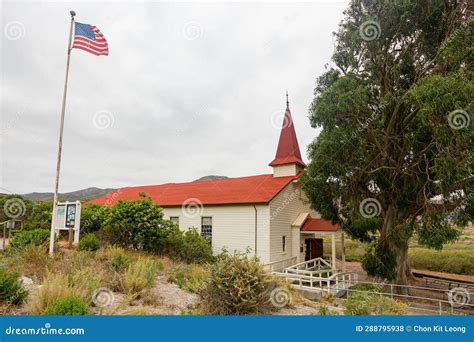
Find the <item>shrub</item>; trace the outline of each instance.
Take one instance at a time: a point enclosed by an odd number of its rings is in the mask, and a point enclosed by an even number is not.
[[[48,315],[69,316],[88,315],[91,313],[87,304],[81,299],[77,297],[72,296],[64,298],[51,302],[46,309],[43,314]]]
[[[13,194],[0,194],[0,222],[4,222],[13,218],[24,221],[26,219],[31,215],[33,205],[31,201],[19,195]]]
[[[13,238],[10,242],[9,247],[15,250],[23,250],[26,246],[30,245],[34,245],[38,246],[44,243],[49,240],[50,236],[50,230],[42,229],[33,229],[35,230],[30,230],[18,232]]]
[[[110,212],[110,207],[98,204],[89,204],[81,209],[81,231],[85,233],[97,232],[103,227]]]
[[[180,230],[169,221],[164,219],[162,209],[157,205],[152,202],[150,198],[130,201],[120,201],[112,207],[105,223],[104,233],[107,240],[116,245],[136,250],[140,250],[159,253],[166,249],[166,242],[170,235]]]
[[[256,258],[248,258],[247,254],[235,253],[232,255],[226,254],[221,254],[216,263],[211,266],[210,277],[199,291],[204,307],[210,314],[229,315],[235,315],[250,314],[260,312],[264,309],[269,301],[269,292],[267,288],[270,283],[270,278]]]
[[[143,293],[147,289],[152,287],[154,283],[157,269],[158,265],[155,261],[139,258],[138,260],[130,264],[124,273],[121,278],[121,287],[123,292],[129,294],[135,294],[139,295]]]
[[[43,229],[50,230],[51,226],[52,217],[53,201],[38,201],[34,206],[31,214],[28,218],[25,223],[25,229]]]
[[[209,271],[205,268],[201,266],[197,265],[178,265],[177,267],[171,270],[168,276],[168,281],[174,283],[184,290],[194,293],[198,291],[199,287],[203,284],[205,279],[209,276]]]
[[[349,298],[344,303],[345,307],[344,311],[346,315],[401,315],[406,314],[407,310],[406,304],[381,294],[358,292],[352,293],[351,291]]]
[[[16,273],[8,272],[1,268],[0,269],[0,301],[1,303],[18,305],[23,303],[28,295],[28,291],[23,288],[21,282],[20,282]]]
[[[208,240],[203,237],[194,229],[190,229],[183,234],[181,234],[180,241],[175,250],[178,257],[184,261],[190,263],[203,263],[212,261],[213,257],[212,248]]]
[[[81,251],[95,251],[99,249],[100,247],[100,242],[98,238],[93,233],[89,233],[85,235],[84,235],[82,239],[80,241],[78,246],[78,250]]]

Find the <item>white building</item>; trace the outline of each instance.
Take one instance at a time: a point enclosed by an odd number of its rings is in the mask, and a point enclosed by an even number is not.
[[[140,199],[139,193],[144,193],[163,208],[165,216],[176,223],[183,231],[193,227],[211,240],[214,253],[218,254],[224,247],[229,251],[237,250],[242,251],[249,250],[258,256],[261,262],[276,270],[307,260],[323,257],[321,234],[332,234],[332,269],[336,269],[335,246],[335,235],[338,231],[338,227],[320,218],[318,214],[311,209],[298,183],[298,179],[305,165],[302,160],[288,101],[275,158],[270,164],[273,170],[271,174],[195,182],[166,184],[124,188],[96,199],[91,202],[109,205],[120,199]]]

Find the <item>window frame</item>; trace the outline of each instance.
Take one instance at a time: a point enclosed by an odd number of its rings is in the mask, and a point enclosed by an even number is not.
[[[213,216],[201,216],[201,224],[200,235],[209,241],[209,242],[212,246],[213,225]],[[205,225],[204,223],[205,218],[206,219],[210,219],[210,225],[208,224]],[[210,230],[203,231],[204,226],[206,226],[206,229],[210,229]]]
[[[179,227],[179,225],[180,217],[178,216],[169,216],[169,220],[175,224]],[[174,222],[173,219],[177,219],[177,222]]]

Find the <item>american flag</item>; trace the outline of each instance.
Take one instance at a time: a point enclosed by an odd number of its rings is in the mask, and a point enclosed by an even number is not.
[[[84,50],[98,56],[103,55],[108,56],[108,45],[106,40],[103,34],[97,27],[92,25],[75,22],[75,31],[73,44],[72,48],[75,48]]]

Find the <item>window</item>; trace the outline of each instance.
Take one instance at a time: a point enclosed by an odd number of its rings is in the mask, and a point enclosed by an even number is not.
[[[286,236],[282,236],[282,251],[285,252],[286,250]]]
[[[201,234],[204,238],[208,239],[211,244],[212,242],[212,217],[201,217]]]
[[[179,226],[179,216],[170,216],[170,221],[175,224]]]

